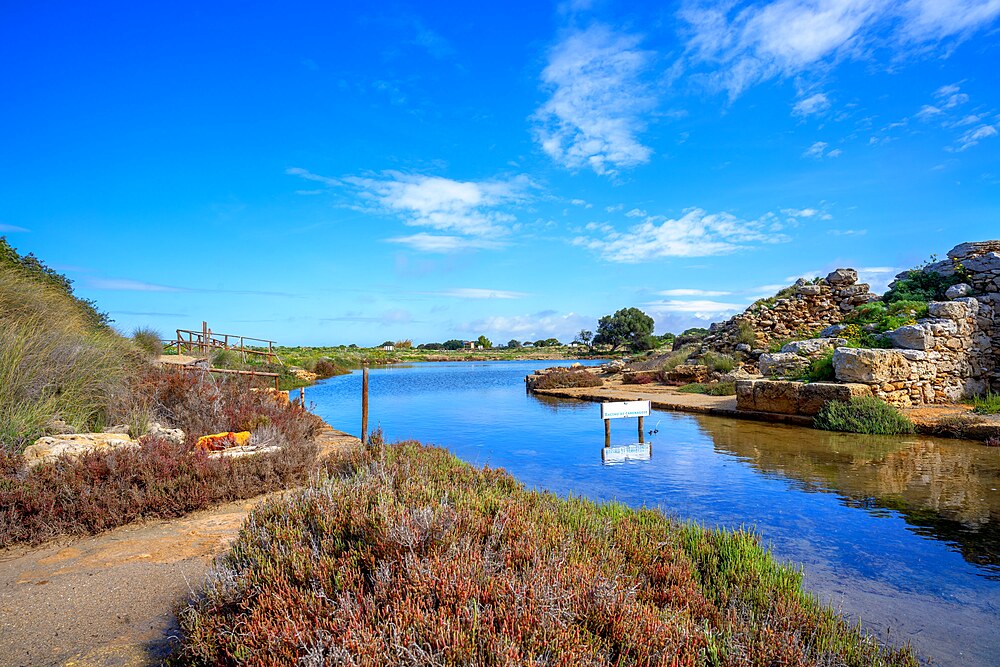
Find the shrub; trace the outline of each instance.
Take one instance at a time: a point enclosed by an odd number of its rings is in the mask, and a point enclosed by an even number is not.
[[[693,352],[698,348],[693,345],[687,345],[673,351],[664,360],[661,368],[664,372],[668,372],[680,365],[685,364]]]
[[[689,384],[681,385],[675,389],[679,392],[684,393],[707,394],[707,385],[704,383],[690,383]]]
[[[701,358],[701,363],[708,367],[710,371],[725,373],[731,372],[736,367],[736,361],[732,356],[710,351],[703,354]]]
[[[917,666],[911,651],[885,648],[802,590],[802,573],[773,559],[754,534],[743,531],[717,531],[675,521],[652,509],[633,510],[617,503],[600,504],[528,490],[501,469],[475,469],[441,449],[407,443],[390,446],[377,445],[364,457],[289,499],[273,499],[255,509],[229,551],[216,563],[204,591],[178,614],[182,638],[172,662],[179,665],[233,665],[261,655],[272,665],[352,664],[365,667],[385,664],[456,665],[585,665],[736,664],[754,667],[769,665]]]
[[[326,359],[320,359],[313,364],[313,371],[320,379],[324,379],[349,373],[349,370],[330,360]]]
[[[623,374],[622,381],[623,384],[636,385],[643,385],[652,384],[661,377],[661,373],[658,371],[637,371],[629,373]]]
[[[535,389],[546,389],[602,386],[604,382],[602,378],[586,370],[566,368],[556,368],[541,376],[534,386]]]
[[[138,349],[151,359],[159,357],[163,351],[163,346],[160,333],[152,328],[145,327],[135,328],[132,334],[132,339]]]
[[[735,386],[735,382],[720,382],[708,385],[706,393],[712,396],[731,396],[736,394]]]
[[[973,397],[972,402],[974,406],[974,413],[982,415],[987,415],[1000,414],[1000,393],[995,393],[990,390],[979,396]]]
[[[882,300],[887,303],[902,301],[915,301],[919,302],[938,301],[945,299],[945,292],[951,286],[965,281],[966,277],[959,264],[959,270],[951,276],[944,276],[935,272],[925,272],[919,268],[908,271],[904,277],[896,279],[890,286],[889,290],[883,295]]]
[[[738,323],[737,342],[748,345],[752,347],[756,347],[756,333],[751,325],[747,321],[742,321]]]
[[[814,427],[826,430],[881,435],[911,434],[915,430],[912,422],[896,408],[875,397],[854,397],[849,401],[832,401],[826,404],[814,418]]]
[[[830,350],[819,357],[812,359],[802,375],[796,378],[797,379],[809,382],[825,382],[837,380],[833,363],[834,350]]]

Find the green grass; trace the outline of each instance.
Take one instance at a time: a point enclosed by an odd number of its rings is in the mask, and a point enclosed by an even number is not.
[[[827,382],[836,380],[835,370],[833,364],[833,357],[834,351],[830,350],[819,357],[812,359],[809,365],[800,376],[796,377],[796,379],[808,382]]]
[[[986,393],[972,398],[972,403],[974,407],[973,411],[978,414],[983,415],[989,415],[1000,414],[1000,393],[995,393],[991,391],[987,391]]]
[[[896,408],[875,397],[868,396],[853,398],[849,401],[832,401],[826,404],[814,418],[814,426],[823,430],[879,435],[891,435],[910,434],[915,431],[913,423]]]
[[[676,388],[677,391],[682,393],[705,394],[707,393],[707,385],[704,383],[690,383],[688,384],[682,385]]]
[[[717,383],[691,383],[677,387],[678,392],[685,393],[704,394],[714,396],[730,396],[735,395],[735,382],[719,382]]]
[[[378,444],[339,473],[287,498],[272,500],[254,510],[228,552],[217,563],[203,592],[178,614],[182,637],[172,665],[232,665],[263,655],[273,665],[351,664],[361,667],[392,664],[458,665],[744,665],[748,667],[817,665],[915,667],[918,662],[909,650],[885,647],[803,591],[801,570],[776,561],[752,532],[712,530],[672,520],[658,511],[531,491],[502,470],[469,466],[444,450],[407,442],[389,447]]]
[[[704,353],[701,357],[701,363],[707,366],[710,371],[725,373],[731,372],[736,366],[737,360],[729,355],[711,351]]]

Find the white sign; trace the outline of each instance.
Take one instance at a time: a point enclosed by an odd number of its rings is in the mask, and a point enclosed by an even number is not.
[[[645,417],[650,415],[650,401],[607,402],[601,404],[601,419],[626,418]]]

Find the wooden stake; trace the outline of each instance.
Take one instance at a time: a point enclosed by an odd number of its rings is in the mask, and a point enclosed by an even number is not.
[[[605,433],[605,447],[610,447],[610,419],[604,419]]]
[[[638,418],[638,433],[639,443],[642,444],[644,443],[644,419],[641,415]]]
[[[367,430],[368,426],[369,392],[369,368],[366,363],[363,367],[362,396],[362,443],[366,446],[368,443]]]

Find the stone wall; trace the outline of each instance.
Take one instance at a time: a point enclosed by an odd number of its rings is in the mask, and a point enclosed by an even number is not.
[[[838,269],[816,284],[800,280],[792,287],[793,293],[769,305],[758,302],[742,313],[725,322],[713,324],[708,335],[702,341],[703,350],[710,349],[730,353],[735,351],[759,355],[766,350],[773,341],[795,337],[806,337],[830,325],[841,322],[845,314],[861,304],[877,300],[878,296],[870,292],[869,284],[857,283],[857,272],[852,269]],[[752,332],[753,340],[746,338],[746,332]]]
[[[905,407],[913,405],[954,402],[989,389],[1000,390],[1000,372],[997,365],[1000,348],[1000,241],[961,244],[948,253],[949,259],[925,267],[923,271],[952,276],[959,270],[968,282],[948,288],[948,297],[952,300],[928,304],[930,317],[887,333],[893,349],[863,349],[837,348],[833,361],[838,381],[868,384],[876,395],[894,405]]]

